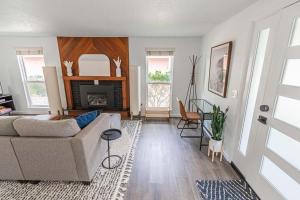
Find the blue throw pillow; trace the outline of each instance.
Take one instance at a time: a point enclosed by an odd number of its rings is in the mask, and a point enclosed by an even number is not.
[[[82,129],[84,128],[95,119],[96,119],[99,114],[100,114],[99,111],[90,111],[92,112],[85,113],[75,118],[79,127]]]

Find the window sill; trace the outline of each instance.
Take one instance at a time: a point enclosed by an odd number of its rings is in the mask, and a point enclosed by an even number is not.
[[[30,109],[50,109],[50,107],[36,106],[31,106],[26,108]]]

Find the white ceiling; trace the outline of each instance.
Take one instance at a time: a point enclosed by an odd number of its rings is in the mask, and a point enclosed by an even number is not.
[[[39,35],[82,36],[199,36],[206,32],[216,25],[227,19],[256,1],[257,0],[104,0],[5,0],[1,0],[0,5],[0,35]]]

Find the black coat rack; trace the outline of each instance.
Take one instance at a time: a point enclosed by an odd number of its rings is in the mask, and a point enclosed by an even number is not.
[[[191,104],[190,100],[193,99],[197,99],[197,87],[195,78],[195,74],[196,66],[199,61],[199,57],[194,55],[191,57],[189,57],[189,59],[192,65],[192,75],[189,84],[185,100],[185,106],[186,106],[188,102],[188,111],[191,112],[193,111],[194,106],[192,105]]]

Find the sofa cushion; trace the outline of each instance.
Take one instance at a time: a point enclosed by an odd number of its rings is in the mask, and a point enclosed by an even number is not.
[[[76,119],[78,126],[82,129],[84,128],[94,120],[96,119],[98,115],[97,111],[90,111],[92,112],[85,113],[76,117]]]
[[[13,125],[17,132],[20,136],[28,137],[32,136],[37,137],[70,137],[76,135],[79,131],[80,133],[80,129],[75,119],[57,120],[41,120],[29,118],[19,118],[21,119],[16,119],[13,124]]]
[[[0,136],[18,136],[17,132],[16,131],[13,126],[13,122],[18,118],[20,117],[17,116],[1,116],[0,119]]]

